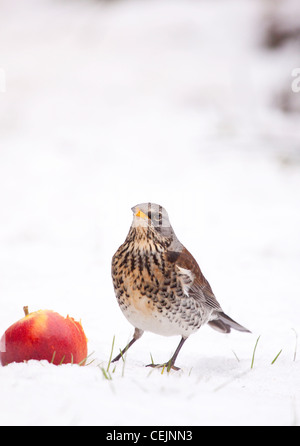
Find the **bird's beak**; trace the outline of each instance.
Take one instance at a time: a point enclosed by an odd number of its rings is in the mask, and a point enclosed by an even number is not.
[[[139,209],[137,209],[137,213],[136,211],[135,216],[141,218],[145,220],[149,219],[148,218],[145,213],[144,213]]]

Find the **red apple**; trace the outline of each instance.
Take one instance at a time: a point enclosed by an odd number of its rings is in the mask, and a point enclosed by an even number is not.
[[[0,361],[2,365],[6,365],[12,362],[21,362],[33,359],[38,360],[46,360],[56,365],[64,363],[84,363],[87,356],[87,340],[83,329],[81,323],[68,316],[65,318],[53,311],[49,310],[40,310],[32,313],[28,313],[28,307],[24,307],[25,316],[7,329],[1,339],[0,344]]]

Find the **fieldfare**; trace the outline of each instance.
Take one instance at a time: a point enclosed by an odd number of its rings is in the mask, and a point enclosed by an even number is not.
[[[162,206],[152,203],[143,203],[132,208],[133,214],[133,221],[126,239],[114,255],[112,261],[112,276],[115,293],[120,307],[126,318],[135,328],[133,338],[125,348],[114,358],[112,362],[119,360],[133,343],[142,336],[144,331],[148,331],[165,336],[180,335],[181,339],[176,351],[168,362],[159,365],[149,364],[149,366],[164,366],[178,370],[174,365],[179,352],[186,339],[200,328],[203,324],[207,323],[213,328],[223,333],[228,333],[233,329],[244,332],[250,332],[246,328],[236,322],[224,313],[213,292],[196,261],[190,253],[177,238],[171,225],[166,211]]]

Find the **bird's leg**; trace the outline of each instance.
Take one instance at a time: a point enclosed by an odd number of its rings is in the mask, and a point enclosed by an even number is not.
[[[155,368],[162,367],[166,367],[168,372],[169,372],[171,368],[175,370],[180,370],[180,368],[179,368],[174,365],[179,352],[187,338],[182,337],[178,346],[176,350],[171,358],[168,362],[161,364],[148,364],[147,367],[151,367]]]
[[[134,334],[132,339],[127,345],[111,362],[115,362],[119,360],[127,351],[133,344],[133,343],[141,337],[143,333],[143,331],[137,328],[135,328]]]

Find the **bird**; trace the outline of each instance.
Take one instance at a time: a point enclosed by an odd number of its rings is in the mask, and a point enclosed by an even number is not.
[[[130,341],[111,362],[115,362],[122,358],[129,348],[142,336],[145,331],[165,336],[181,335],[181,339],[173,355],[167,362],[160,364],[147,364],[151,367],[167,367],[168,372],[172,369],[179,370],[175,362],[183,345],[190,335],[194,333],[206,323],[213,328],[223,333],[228,333],[233,329],[243,332],[251,332],[224,313],[213,292],[209,283],[203,274],[196,260],[178,239],[170,223],[169,217],[164,207],[154,203],[140,203],[132,208],[133,219],[127,236],[124,242],[117,250],[112,259],[111,269],[113,286],[119,306],[126,318],[134,326],[134,334]]]

